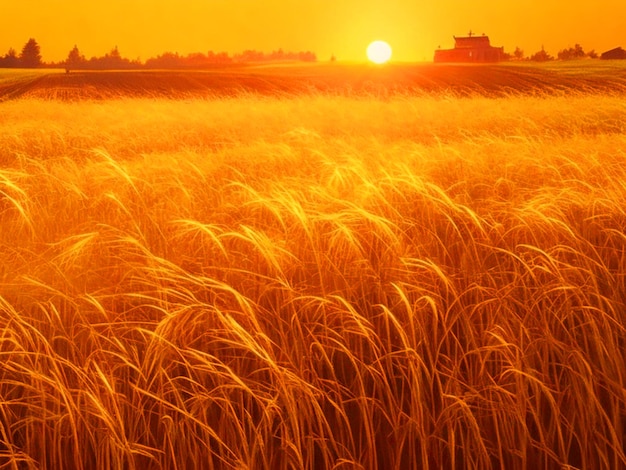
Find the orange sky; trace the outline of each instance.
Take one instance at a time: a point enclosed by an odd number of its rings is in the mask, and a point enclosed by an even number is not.
[[[145,59],[166,51],[177,51],[181,53],[216,51],[239,52],[245,49],[255,49],[268,52],[281,47],[286,50],[310,50],[317,53],[319,60],[326,60],[333,53],[341,60],[365,60],[365,48],[372,39],[385,39],[394,48],[394,60],[411,61],[431,60],[436,46],[453,47],[452,35],[465,35],[469,30],[490,35],[493,45],[502,46],[509,52],[519,45],[529,55],[543,46],[554,56],[561,49],[579,43],[587,50],[603,51],[620,45],[626,47],[626,0],[605,0],[601,2],[550,0],[505,1],[501,0],[423,0],[72,0],[0,0],[0,54],[4,55],[10,47],[20,50],[30,36],[40,43],[44,60],[63,60],[75,43],[86,57],[103,55],[116,45],[124,57]]]

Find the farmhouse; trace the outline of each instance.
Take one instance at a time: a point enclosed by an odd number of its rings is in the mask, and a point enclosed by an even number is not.
[[[626,59],[626,50],[620,47],[619,47],[612,49],[601,54],[600,58],[604,60]]]
[[[477,36],[470,31],[467,37],[459,37],[453,36],[455,41],[455,45],[454,49],[436,49],[434,57],[434,62],[495,62],[504,60],[504,52],[503,47],[497,47],[491,46],[489,37],[485,35]]]

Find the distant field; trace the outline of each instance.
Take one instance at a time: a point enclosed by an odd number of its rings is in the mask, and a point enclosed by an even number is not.
[[[0,71],[0,100],[22,97],[73,99],[92,98],[111,98],[123,96],[146,97],[158,97],[221,96],[246,93],[261,93],[266,95],[311,93],[354,94],[368,94],[381,97],[397,94],[410,94],[449,91],[461,95],[474,95],[505,96],[512,93],[539,94],[573,91],[626,92],[626,61],[604,61],[594,60],[569,63],[480,65],[412,64],[393,64],[383,67],[371,65],[347,64],[325,64],[278,66],[246,66],[202,71],[75,71],[70,74],[40,71],[21,73]]]
[[[200,72],[0,73],[0,141],[0,469],[393,469],[626,469],[626,69],[621,64],[590,61],[579,64],[468,66],[401,65],[385,67],[327,65]]]

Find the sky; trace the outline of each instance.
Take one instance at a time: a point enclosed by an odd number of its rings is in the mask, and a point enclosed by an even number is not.
[[[472,0],[230,0],[0,0],[0,56],[13,47],[19,52],[29,38],[34,37],[40,45],[44,61],[62,61],[75,44],[87,58],[104,55],[116,46],[124,57],[144,60],[167,51],[184,54],[209,51],[235,53],[249,48],[267,52],[280,48],[291,51],[313,51],[321,61],[335,55],[338,60],[364,61],[366,47],[372,40],[383,39],[393,47],[395,61],[431,61],[436,47],[453,48],[453,35],[462,36],[470,32],[489,35],[493,46],[503,46],[508,53],[520,46],[528,56],[544,47],[552,55],[579,42],[585,50],[601,52],[619,46],[626,47],[626,0],[607,0],[594,2],[578,0]]]

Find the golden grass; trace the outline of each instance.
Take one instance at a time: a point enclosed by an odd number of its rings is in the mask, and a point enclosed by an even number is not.
[[[626,234],[626,99],[622,96],[574,95],[546,97],[466,98],[437,94],[382,99],[315,95],[277,99],[256,96],[180,101],[128,99],[76,102],[21,100],[3,103],[0,118],[0,452],[1,468],[258,469],[620,468],[626,465]]]

